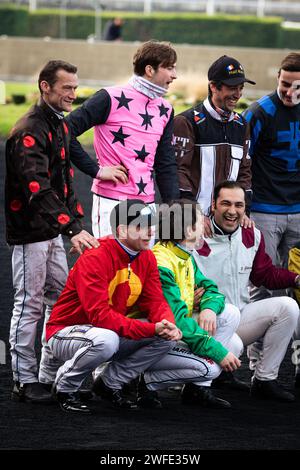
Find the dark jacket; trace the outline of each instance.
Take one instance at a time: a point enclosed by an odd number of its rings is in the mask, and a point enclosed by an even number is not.
[[[238,181],[245,190],[247,195],[247,203],[251,198],[251,162],[248,152],[250,133],[245,119],[237,113],[232,113],[228,122],[222,122],[219,118],[218,114],[212,107],[208,99],[201,103],[194,108],[187,110],[174,118],[174,138],[178,169],[180,190],[182,196],[198,200],[206,216],[209,214],[213,196],[214,186],[224,180]]]
[[[70,165],[69,156],[69,131],[64,119],[60,119],[56,114],[42,99],[39,104],[34,106],[16,123],[6,144],[6,167],[7,171],[5,187],[6,234],[8,244],[22,244],[43,241],[54,238],[61,233],[71,237],[81,232],[81,224],[79,220],[83,215],[82,207],[75,198],[72,186],[73,171]]]
[[[249,122],[251,131],[251,140],[250,153],[252,160],[253,184],[253,197],[251,211],[273,214],[283,214],[300,213],[299,193],[300,179],[300,156],[299,152],[300,132],[300,104],[292,107],[285,106],[276,91],[252,103],[245,113],[245,118]]]

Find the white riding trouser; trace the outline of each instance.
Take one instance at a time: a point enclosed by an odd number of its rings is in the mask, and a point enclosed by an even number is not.
[[[46,241],[14,246],[12,257],[12,268],[13,286],[15,291],[13,312],[10,330],[10,338],[13,378],[16,381],[23,383],[32,383],[38,381],[38,370],[35,349],[35,344],[38,322],[43,318],[45,305],[45,324],[50,315],[52,307],[57,300],[65,285],[68,273],[68,269],[65,251],[63,245],[62,236]],[[55,360],[45,340],[45,331],[43,331],[42,340],[42,354],[39,375],[39,381],[46,383],[53,382],[60,364]]]
[[[254,371],[254,376],[260,380],[273,380],[277,378],[280,365],[283,359],[292,336],[298,324],[299,312],[299,308],[295,300],[289,297],[286,296],[282,297],[274,297],[250,303],[244,307],[241,313],[241,320],[237,332],[243,342],[244,346],[249,346],[247,350],[250,363],[250,369]]]
[[[168,354],[155,364],[144,375],[145,381],[149,389],[154,390],[164,389],[164,388],[190,382],[203,386],[210,386],[212,380],[218,377],[221,372],[221,367],[209,358],[196,355],[192,353],[186,344],[180,341]],[[235,332],[238,327],[240,319],[240,314],[238,308],[230,304],[226,304],[223,312],[217,316],[217,330],[214,338],[230,351],[239,357],[243,350],[243,345],[241,340]]]
[[[154,364],[172,348],[175,343],[156,336],[139,340],[132,340],[120,337],[113,331],[88,325],[76,325],[67,327],[59,331],[50,338],[48,343],[55,357],[64,364],[59,368],[55,381],[57,391],[68,393],[79,390],[85,378],[98,366],[110,360],[101,375],[106,385],[114,389],[121,389],[123,385],[129,382]]]

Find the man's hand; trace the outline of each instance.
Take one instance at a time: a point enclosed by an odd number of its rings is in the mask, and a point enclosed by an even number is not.
[[[157,322],[155,325],[155,334],[167,340],[178,341],[182,338],[182,333],[176,326],[176,325],[170,322],[165,319],[164,318],[161,322]]]
[[[216,313],[209,309],[205,309],[200,312],[198,319],[198,323],[201,328],[209,333],[210,336],[214,336],[216,332]]]
[[[73,253],[78,252],[76,253],[82,254],[85,248],[91,249],[92,247],[96,248],[100,246],[98,240],[86,231],[82,230],[81,232],[71,238],[72,247],[69,253]]]
[[[213,234],[211,228],[211,223],[209,217],[205,216],[204,217],[204,236],[210,238],[212,238]]]
[[[100,174],[99,179],[104,180],[111,180],[116,184],[120,183],[127,184],[128,182],[127,169],[122,165],[117,165],[115,166],[106,166],[102,167]]]
[[[200,304],[201,298],[205,292],[205,289],[201,287],[200,287],[194,290],[194,302],[193,307],[194,309],[198,309]]]
[[[255,226],[255,222],[249,218],[245,213],[241,221],[241,227],[246,228],[244,229],[250,228],[254,228]]]
[[[240,361],[232,352],[228,352],[228,353],[223,360],[219,363],[222,369],[227,372],[232,372],[237,369],[241,366],[241,362]]]

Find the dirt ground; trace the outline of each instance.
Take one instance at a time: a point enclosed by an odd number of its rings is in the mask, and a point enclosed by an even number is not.
[[[7,450],[72,450],[122,451],[137,450],[169,451],[224,450],[258,450],[262,449],[285,450],[300,449],[299,427],[300,423],[300,396],[293,404],[283,404],[253,400],[245,393],[230,391],[223,391],[218,394],[232,402],[232,410],[211,410],[180,405],[180,395],[175,392],[164,392],[163,397],[164,409],[157,411],[149,411],[121,412],[111,408],[101,401],[92,402],[94,413],[90,416],[80,416],[63,413],[56,405],[46,406],[15,403],[10,400],[12,385],[10,368],[8,336],[13,297],[11,278],[10,250],[6,244],[4,236],[3,190],[0,197],[1,237],[0,241],[1,263],[0,277],[1,295],[0,307],[1,311],[0,332],[0,340],[6,343],[6,364],[0,364],[0,450]],[[85,209],[86,217],[86,228],[91,228],[89,223],[91,203],[90,178],[77,172],[76,177],[77,192]],[[291,350],[289,349],[280,371],[280,379],[287,387],[292,389],[294,368],[291,361]],[[4,187],[4,147],[2,142],[0,146],[0,170],[1,186]],[[247,359],[244,354],[242,367],[238,373],[239,378],[249,380],[250,374],[247,368]]]

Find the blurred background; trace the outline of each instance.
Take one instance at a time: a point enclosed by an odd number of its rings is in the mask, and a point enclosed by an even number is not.
[[[76,105],[79,105],[100,87],[126,82],[132,73],[132,59],[139,43],[152,39],[173,42],[178,54],[178,78],[171,86],[168,98],[174,106],[176,114],[203,99],[207,92],[207,70],[210,64],[221,55],[226,54],[237,58],[244,66],[247,76],[258,83],[255,87],[245,86],[244,99],[239,102],[240,109],[247,107],[251,101],[274,89],[280,62],[289,50],[298,51],[300,46],[300,2],[291,0],[287,2],[259,0],[162,0],[17,0],[9,2],[0,0],[0,137],[5,138],[14,123],[38,97],[36,82],[39,70],[50,59],[63,59],[77,65],[80,84]],[[82,137],[83,143],[91,143],[91,134]]]

